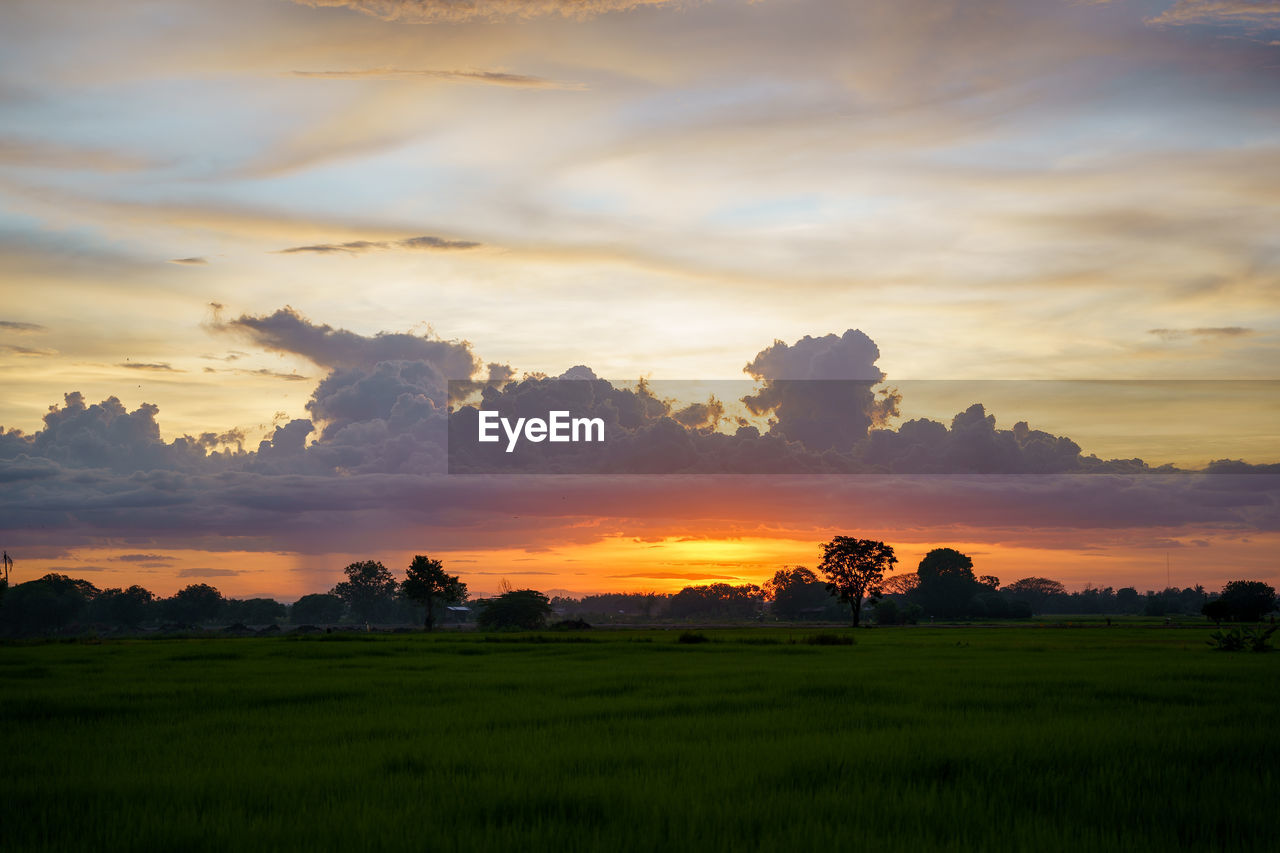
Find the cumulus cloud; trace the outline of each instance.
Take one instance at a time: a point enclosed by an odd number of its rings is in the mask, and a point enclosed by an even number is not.
[[[31,437],[14,430],[0,436],[0,460],[16,462],[19,469],[39,461],[49,461],[70,467],[98,468],[126,474],[155,470],[194,470],[206,463],[206,453],[197,440],[186,437],[167,443],[162,440],[156,417],[159,407],[146,402],[131,412],[127,411],[118,398],[110,397],[98,404],[87,405],[81,392],[65,394],[64,407],[53,406],[43,419],[44,427]],[[47,469],[36,473],[37,480],[54,472]]]
[[[623,11],[645,6],[667,7],[683,5],[690,0],[294,0],[298,4],[316,7],[346,7],[388,21],[398,21],[412,23],[458,23],[473,20],[500,20],[514,18],[529,18],[557,15],[568,18],[584,19],[611,12]]]
[[[535,76],[495,71],[475,71],[428,69],[406,69],[382,67],[367,69],[313,71],[292,71],[289,76],[304,78],[342,80],[417,80],[474,83],[510,87],[548,89],[583,89],[582,84],[561,82]]]
[[[771,432],[790,440],[799,441],[812,450],[846,450],[866,437],[868,429],[896,415],[898,398],[891,393],[876,399],[871,387],[884,379],[884,374],[875,364],[880,355],[878,346],[862,331],[850,329],[840,336],[831,334],[818,338],[806,336],[791,346],[778,339],[744,367],[744,371],[762,382],[761,391],[744,399],[753,414],[772,414]]]
[[[491,365],[477,392],[486,406],[544,416],[551,406],[606,417],[618,436],[585,470],[610,473],[703,472],[698,477],[449,477],[445,472],[448,428],[475,415],[472,405],[449,411],[447,377],[484,375],[469,345],[404,334],[364,335],[310,322],[290,309],[218,324],[268,349],[302,355],[327,369],[308,402],[309,417],[282,422],[252,450],[239,432],[162,439],[153,403],[129,411],[114,396],[91,406],[76,392],[51,409],[37,433],[0,432],[0,529],[14,546],[39,544],[56,534],[60,546],[135,543],[140,552],[120,560],[165,559],[144,548],[280,549],[320,553],[366,547],[419,547],[424,536],[439,548],[534,547],[598,540],[612,529],[603,519],[628,519],[629,535],[666,535],[672,519],[808,530],[857,522],[868,531],[909,518],[914,525],[1089,529],[1209,527],[1230,530],[1280,530],[1280,469],[1223,459],[1206,472],[1152,474],[1140,460],[1099,460],[1083,455],[1078,444],[1019,423],[1006,430],[978,403],[946,423],[915,419],[897,429],[873,428],[845,449],[819,449],[777,432],[741,426],[731,433],[714,429],[711,400],[700,410],[675,406],[647,389],[615,387],[583,365],[565,371],[564,378],[514,377],[508,365]],[[822,351],[864,378],[879,355],[863,334],[847,334],[771,346],[752,362],[763,375],[791,376],[792,359]],[[817,383],[834,383],[834,368],[810,367]],[[715,477],[705,473],[771,473],[769,477]],[[782,420],[794,398],[781,399]],[[945,472],[952,477],[909,476]]]
[[[362,240],[339,243],[317,244],[293,247],[279,250],[277,254],[297,254],[301,253],[358,255],[374,251],[382,251],[398,249],[420,251],[447,251],[472,249],[483,245],[477,242],[450,240],[433,236],[419,236],[392,241],[376,241]]]

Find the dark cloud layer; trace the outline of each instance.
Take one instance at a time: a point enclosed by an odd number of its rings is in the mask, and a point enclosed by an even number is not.
[[[808,418],[821,395],[780,390],[773,401],[771,427],[716,431],[716,401],[676,407],[645,388],[617,388],[580,365],[555,378],[514,376],[507,365],[482,366],[467,344],[397,333],[367,336],[310,322],[289,308],[264,316],[244,316],[214,325],[267,349],[303,356],[327,370],[307,404],[310,417],[281,424],[255,449],[245,449],[243,434],[212,432],[163,441],[152,403],[129,411],[114,397],[92,405],[76,392],[48,412],[38,432],[0,431],[0,527],[14,547],[112,543],[222,550],[271,548],[316,553],[362,547],[390,547],[402,537],[429,536],[440,548],[513,547],[590,541],[610,533],[606,519],[626,519],[635,533],[693,521],[730,524],[765,517],[778,526],[858,525],[864,529],[901,524],[1014,528],[1213,527],[1230,530],[1280,530],[1280,467],[1220,461],[1204,472],[1150,472],[1141,460],[1100,460],[1083,454],[1075,442],[1019,424],[1002,430],[979,402],[946,423],[918,419],[887,430],[863,410],[850,426],[820,410],[810,420],[818,438],[789,436],[795,405]],[[591,470],[603,472],[754,472],[771,476],[446,476],[451,377],[495,407],[544,415],[551,405],[607,417],[619,440],[602,448]],[[842,370],[854,374],[855,401],[878,375],[876,345],[858,331],[767,347],[750,364],[760,384],[813,382],[830,389]],[[464,424],[476,409],[463,405],[453,413]],[[835,413],[849,412],[848,398],[832,402]]]

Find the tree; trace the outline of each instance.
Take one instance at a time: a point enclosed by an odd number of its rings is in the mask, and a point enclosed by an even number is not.
[[[1115,601],[1116,612],[1127,614],[1135,614],[1141,611],[1142,605],[1141,597],[1135,587],[1123,587],[1117,591]]]
[[[99,592],[94,585],[84,579],[75,579],[52,572],[36,580],[18,584],[6,592],[3,609],[4,622],[21,632],[40,632],[60,629],[76,621]]]
[[[1260,621],[1264,615],[1276,609],[1276,592],[1274,588],[1260,581],[1237,580],[1226,584],[1216,600],[1214,610],[1219,615],[1210,617],[1216,620],[1224,618],[1234,621]],[[1205,614],[1210,616],[1209,605],[1205,605]]]
[[[1053,598],[1066,595],[1066,589],[1060,582],[1045,578],[1031,577],[1018,580],[1002,589],[1015,600],[1025,601],[1031,608],[1033,612],[1044,612],[1045,608]]]
[[[397,584],[392,574],[382,563],[375,561],[365,561],[349,564],[344,570],[347,579],[333,587],[330,593],[341,598],[354,617],[361,622],[376,622],[394,603]]]
[[[337,596],[332,594],[319,593],[304,595],[295,602],[290,611],[291,621],[296,624],[315,624],[336,623],[341,619],[345,608],[344,600]]]
[[[772,600],[772,612],[777,618],[792,619],[820,616],[827,606],[836,604],[825,584],[814,572],[802,566],[780,568],[772,578],[764,584],[763,590],[766,596]]]
[[[154,608],[155,596],[148,590],[138,585],[133,585],[126,589],[114,588],[106,589],[95,598],[90,608],[91,616],[96,620],[123,625],[130,628],[135,628],[141,623],[151,617]]]
[[[823,544],[823,557],[819,569],[826,578],[828,590],[851,606],[854,628],[859,626],[862,601],[866,594],[876,592],[884,577],[884,573],[897,563],[892,547],[880,541],[858,539],[846,536],[836,536],[829,542]]]
[[[545,626],[546,618],[552,611],[549,600],[543,593],[531,589],[507,590],[497,598],[482,600],[476,603],[481,609],[477,620],[479,627],[487,630],[505,628],[536,630]]]
[[[228,599],[222,615],[225,621],[250,625],[270,625],[285,617],[287,611],[284,604],[273,599],[267,598],[242,599]]]
[[[920,562],[917,571],[919,584],[912,594],[930,615],[952,617],[964,615],[968,612],[971,599],[978,594],[988,592],[989,588],[980,583],[974,575],[972,559],[953,548],[938,548],[930,551]]]
[[[167,618],[183,623],[196,624],[214,619],[218,616],[225,604],[225,600],[221,592],[211,585],[201,583],[190,585],[169,598],[162,601],[162,606]]]
[[[406,578],[402,585],[402,592],[408,598],[425,607],[424,629],[428,632],[432,630],[434,623],[434,608],[436,603],[445,604],[459,603],[465,600],[467,595],[467,585],[461,582],[458,576],[451,576],[444,572],[442,561],[417,554],[413,559],[406,573]]]
[[[668,609],[670,615],[678,618],[695,617],[733,619],[747,619],[759,616],[764,596],[762,590],[754,584],[746,584],[735,586],[724,583],[685,587],[671,598]]]

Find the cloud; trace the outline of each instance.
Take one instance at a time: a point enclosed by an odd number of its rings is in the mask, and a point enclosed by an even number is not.
[[[309,377],[293,372],[287,373],[266,368],[252,369],[243,368],[225,369],[219,369],[211,367],[204,367],[203,373],[226,373],[236,375],[274,378],[289,381],[307,381]]]
[[[188,257],[184,258],[170,259],[168,262],[173,264],[193,266],[198,265],[208,265],[208,260],[202,257]]]
[[[22,334],[29,333],[43,332],[47,330],[44,326],[35,323],[16,321],[8,321],[0,320],[0,331],[14,332]]]
[[[159,554],[137,553],[118,555],[112,559],[116,561],[138,563],[168,563],[172,561],[169,557]]]
[[[1280,23],[1280,3],[1275,0],[1179,0],[1170,9],[1148,20],[1148,23],[1174,25],[1226,23],[1261,23],[1265,24]]]
[[[513,548],[534,551],[625,536],[627,541],[687,535],[759,535],[760,531],[811,539],[856,522],[859,531],[986,529],[998,541],[1026,541],[1053,535],[1076,542],[1085,528],[1093,545],[1115,532],[1145,527],[1160,535],[1204,538],[1216,531],[1280,531],[1280,469],[1221,460],[1205,472],[1152,474],[1138,459],[1109,463],[1083,456],[1072,441],[1020,425],[1003,431],[979,404],[957,415],[950,424],[912,420],[897,430],[874,429],[848,449],[815,452],[802,442],[744,427],[732,435],[675,421],[671,405],[653,396],[613,386],[583,366],[566,372],[573,380],[528,378],[482,389],[493,402],[541,408],[571,392],[588,409],[607,413],[627,430],[597,470],[674,470],[669,462],[705,471],[781,472],[771,475],[672,477],[582,476],[466,477],[445,475],[448,374],[479,375],[481,363],[466,344],[396,333],[367,336],[310,322],[288,308],[217,325],[273,350],[303,355],[328,369],[307,403],[311,418],[283,422],[255,449],[243,449],[243,436],[208,434],[163,440],[154,404],[129,411],[114,397],[91,406],[77,393],[51,409],[37,433],[0,432],[0,529],[13,547],[35,547],[56,538],[62,548],[95,546],[227,550],[284,550],[310,554],[419,547],[424,540],[443,550]],[[868,339],[846,335],[807,339],[839,350],[844,339],[869,358]],[[816,346],[801,341],[773,353]]]
[[[0,165],[28,168],[47,168],[107,172],[134,171],[146,168],[147,162],[139,158],[114,152],[70,146],[47,140],[34,141],[0,137]]]
[[[10,353],[14,355],[36,357],[58,355],[57,351],[52,349],[47,349],[26,347],[17,345],[6,344],[0,346],[0,350]]]
[[[1173,341],[1194,338],[1222,339],[1248,336],[1254,334],[1254,330],[1246,327],[1232,326],[1228,327],[1205,327],[1178,329],[1172,328],[1160,328],[1148,330],[1148,334],[1154,335],[1166,341]]]
[[[668,7],[686,5],[689,0],[293,0],[297,3],[313,7],[346,7],[384,20],[412,23],[459,23],[474,20],[501,20],[513,18],[530,18],[554,15],[581,20],[612,12],[624,11],[644,6]]]
[[[869,337],[859,330],[850,329],[840,336],[831,334],[818,338],[806,336],[791,346],[778,339],[744,367],[744,371],[764,383],[761,391],[743,400],[754,414],[772,414],[774,419],[771,432],[787,439],[800,441],[812,450],[846,449],[866,437],[868,428],[885,422],[887,418],[897,413],[897,399],[890,395],[876,400],[871,385],[884,379],[884,374],[875,364],[880,355],[879,349]]]
[[[237,570],[210,568],[190,568],[180,570],[177,576],[180,578],[199,578],[228,577],[237,576],[242,573]]]
[[[292,308],[286,307],[266,316],[245,315],[224,324],[215,319],[214,329],[241,333],[257,345],[271,351],[300,355],[320,366],[328,368],[372,368],[382,361],[419,361],[431,366],[444,378],[467,379],[479,369],[479,363],[466,342],[445,341],[403,333],[380,332],[372,336],[364,336],[345,330],[312,323]]]
[[[176,368],[166,362],[146,363],[129,361],[115,366],[135,370],[141,370],[163,372],[186,372]]]
[[[570,89],[579,90],[585,88],[582,84],[561,82],[534,76],[493,71],[471,71],[428,69],[404,69],[383,67],[368,69],[316,71],[292,71],[289,76],[316,79],[351,80],[436,80],[450,82],[476,83],[512,87],[544,89]]]
[[[277,254],[313,253],[318,254],[341,254],[356,255],[374,251],[381,251],[397,249],[431,251],[465,250],[480,247],[481,243],[470,241],[455,241],[432,236],[421,236],[391,241],[380,241],[362,240],[339,243],[317,244],[294,247],[278,250]]]
[[[742,580],[738,575],[709,574],[680,572],[657,572],[640,572],[627,574],[609,575],[610,578],[625,579],[661,579],[694,580]]]
[[[86,565],[76,565],[74,566],[53,566],[47,567],[47,573],[56,574],[63,574],[74,578],[78,573],[91,572],[106,572],[115,571],[117,570],[109,567]]]

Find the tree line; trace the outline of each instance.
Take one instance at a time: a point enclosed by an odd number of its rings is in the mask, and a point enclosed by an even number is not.
[[[33,634],[102,627],[136,630],[146,627],[176,630],[209,624],[274,625],[287,620],[299,625],[359,625],[420,623],[428,631],[437,624],[445,607],[468,601],[467,586],[456,576],[445,573],[442,562],[419,554],[413,558],[400,581],[379,561],[354,562],[342,570],[344,578],[326,593],[308,594],[290,605],[268,598],[233,599],[206,582],[191,584],[168,597],[158,596],[141,586],[100,589],[89,581],[54,573],[11,587],[0,579],[0,631],[9,634]],[[481,610],[482,620],[497,600],[470,602]],[[491,623],[504,614],[501,605],[486,618]]]
[[[910,624],[925,619],[1024,619],[1043,614],[1204,615],[1215,621],[1258,621],[1276,609],[1275,590],[1264,582],[1243,580],[1231,581],[1217,594],[1200,587],[1140,592],[1135,588],[1091,588],[1070,593],[1060,581],[1030,576],[1004,585],[995,576],[976,574],[972,558],[952,548],[933,548],[911,573],[889,574],[898,561],[891,546],[882,542],[839,536],[822,545],[822,559],[816,572],[804,566],[784,566],[762,585],[719,583],[686,587],[676,593],[613,593],[551,599],[557,613],[604,622],[698,619],[731,620],[832,621],[849,618],[858,626],[865,615],[880,625]]]
[[[559,616],[559,627],[577,627],[593,622],[822,620],[850,619],[856,627],[866,617],[881,625],[913,624],[925,619],[1018,619],[1040,614],[1079,614],[1204,615],[1215,621],[1259,621],[1276,610],[1275,589],[1260,581],[1236,580],[1212,594],[1201,586],[1140,593],[1133,587],[1068,591],[1060,581],[1031,576],[1003,586],[995,576],[975,574],[972,558],[952,548],[933,548],[911,573],[889,574],[898,561],[889,544],[839,535],[822,545],[817,572],[803,566],[784,566],[762,585],[718,583],[688,586],[675,593],[613,593],[551,598],[538,590],[503,587],[502,594],[486,599],[469,599],[466,583],[445,571],[442,561],[416,554],[400,580],[379,561],[358,561],[343,568],[343,579],[326,592],[304,595],[290,606],[270,598],[230,599],[207,583],[194,583],[165,598],[140,586],[100,589],[89,581],[55,573],[11,587],[0,578],[0,631],[11,634],[58,632],[98,626],[137,630],[145,627],[179,629],[214,623],[249,625],[400,625],[417,623],[430,632],[450,607],[466,603],[481,629],[540,629]]]

